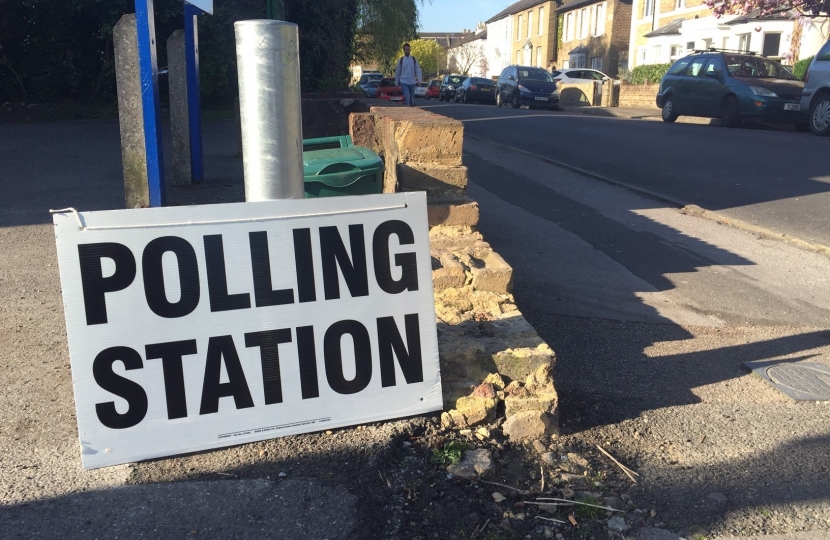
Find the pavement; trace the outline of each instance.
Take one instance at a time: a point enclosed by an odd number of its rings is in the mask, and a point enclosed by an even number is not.
[[[483,234],[514,268],[516,297],[523,312],[557,352],[563,435],[603,444],[643,476],[634,498],[651,503],[666,528],[676,532],[701,528],[712,538],[732,535],[773,540],[814,540],[830,537],[830,475],[830,405],[793,402],[740,368],[741,361],[768,359],[830,363],[830,258],[703,219],[675,207],[479,138],[465,144],[471,195],[481,203]],[[92,471],[81,470],[50,209],[73,206],[81,210],[117,208],[123,205],[117,122],[0,125],[0,190],[0,245],[5,256],[0,257],[0,378],[5,390],[0,397],[0,538],[233,538],[362,538],[355,523],[372,523],[371,537],[393,537],[383,500],[361,496],[380,468],[379,455],[407,435],[412,422],[390,422],[370,429],[287,438],[176,458]],[[205,122],[206,178],[204,185],[170,192],[174,203],[242,200],[241,161],[235,157],[235,128],[232,121]]]

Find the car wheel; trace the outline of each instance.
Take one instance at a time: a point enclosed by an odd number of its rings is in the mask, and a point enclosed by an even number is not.
[[[495,103],[496,107],[502,107],[503,103],[501,96],[501,92],[496,91],[496,98]]]
[[[662,108],[662,118],[664,122],[671,123],[675,122],[677,120],[678,116],[673,99],[673,97],[669,96],[665,98],[663,107]]]
[[[813,133],[820,136],[826,136],[830,135],[830,94],[824,94],[817,99],[810,107],[809,126]]]
[[[459,95],[460,94],[456,93],[453,99],[454,104],[455,103],[459,103]]]
[[[521,106],[520,101],[519,103],[519,98],[518,94],[514,94],[514,95],[511,101],[511,107],[515,109],[519,109]]]
[[[466,94],[465,93],[463,101],[465,104],[469,104],[472,103],[472,102],[468,95]]]
[[[740,125],[741,120],[738,100],[733,96],[727,96],[724,100],[721,106],[721,121],[724,126],[732,128],[741,126]]]

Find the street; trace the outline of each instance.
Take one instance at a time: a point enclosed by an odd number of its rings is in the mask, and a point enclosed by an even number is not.
[[[553,112],[481,105],[427,105],[425,109],[464,121],[465,135],[511,147],[624,184],[652,192],[680,204],[694,204],[749,223],[826,246],[830,245],[830,172],[830,140],[808,134],[750,129],[728,129],[719,127],[579,116],[566,112]]]
[[[646,479],[637,488],[662,511],[668,523],[689,527],[696,524],[715,535],[776,533],[830,529],[830,502],[827,498],[830,464],[825,450],[830,440],[830,407],[825,403],[794,403],[743,369],[741,362],[773,359],[830,363],[830,261],[827,257],[690,215],[676,207],[527,155],[531,152],[666,195],[705,206],[715,200],[733,201],[708,208],[770,227],[790,226],[788,233],[807,230],[812,238],[828,238],[827,216],[817,208],[826,197],[821,183],[810,180],[830,169],[817,155],[792,166],[802,179],[776,183],[761,157],[769,154],[769,144],[755,148],[759,141],[775,141],[776,148],[825,146],[828,141],[799,134],[568,116],[552,113],[481,106],[426,106],[430,110],[465,120],[465,164],[470,168],[470,196],[480,202],[482,233],[514,269],[516,300],[528,319],[557,352],[557,387],[563,398],[562,430],[584,440],[624,448]],[[733,173],[728,184],[716,190],[714,177],[696,173],[711,168],[692,165],[690,155],[715,155]],[[676,150],[654,161],[646,149],[654,146]],[[759,194],[737,188],[737,184],[766,186]],[[731,139],[739,141],[742,151],[728,150]],[[789,193],[792,200],[777,200]]]

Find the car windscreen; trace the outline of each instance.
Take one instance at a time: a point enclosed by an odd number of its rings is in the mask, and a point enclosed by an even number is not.
[[[367,83],[367,87],[371,88],[375,88],[379,86],[380,81],[376,80],[372,80]]]
[[[726,63],[729,74],[734,77],[767,78],[773,78],[795,80],[794,76],[779,64],[764,58],[733,55],[724,55],[724,59]]]
[[[395,82],[394,79],[384,79],[380,81],[379,86],[382,87],[391,87],[395,86]]]
[[[447,84],[455,84],[457,85],[463,83],[466,78],[467,77],[460,77],[456,76],[454,77],[449,77],[447,82],[449,83]]]
[[[519,67],[518,70],[518,78],[521,80],[534,80],[546,82],[551,82],[553,81],[552,77],[549,72],[543,69],[539,68],[523,68]]]

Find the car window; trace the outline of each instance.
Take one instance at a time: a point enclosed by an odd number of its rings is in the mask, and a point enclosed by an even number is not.
[[[451,76],[447,78],[449,84],[462,84],[465,79],[464,77],[456,76]]]
[[[518,79],[523,80],[534,80],[546,82],[552,82],[552,78],[549,72],[543,69],[539,68],[527,68],[523,67],[518,69],[519,75]]]
[[[551,74],[553,77],[557,77],[562,74],[562,72],[557,70],[555,70],[551,72]]]
[[[367,83],[367,87],[372,88],[376,88],[379,86],[380,82],[381,81],[376,80],[372,80]]]
[[[395,86],[395,82],[394,79],[382,79],[379,84],[380,87],[391,87]]]
[[[674,75],[681,75],[687,67],[693,58],[688,58],[683,58],[676,61],[669,70],[667,74]]]
[[[699,75],[703,67],[707,60],[707,58],[696,58],[691,62],[686,71],[685,75],[694,77]]]
[[[471,78],[467,80],[471,83],[469,84],[482,85],[487,85],[492,84],[492,81],[488,79],[482,78]]]
[[[830,61],[830,41],[828,41],[819,52],[816,56],[815,61]]]
[[[604,75],[599,72],[595,71],[589,71],[585,73],[589,76],[585,77],[588,78],[595,80],[602,80]]]
[[[440,86],[440,81],[434,80],[430,82],[429,87],[433,88],[437,86]]]
[[[722,65],[720,59],[716,58],[711,58],[706,65],[704,69],[700,72],[699,76],[707,76],[716,72],[723,73]]]
[[[729,74],[734,77],[761,78],[795,79],[793,75],[779,64],[765,58],[759,57],[732,55],[724,55],[724,59],[728,67]]]

